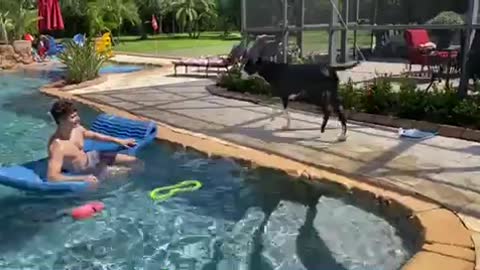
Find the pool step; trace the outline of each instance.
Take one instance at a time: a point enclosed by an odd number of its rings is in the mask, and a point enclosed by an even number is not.
[[[247,211],[244,217],[238,222],[234,226],[232,231],[224,241],[220,248],[224,258],[217,264],[217,269],[247,270],[250,269],[250,255],[253,251],[254,245],[252,236],[259,228],[265,217],[263,212],[260,208],[254,207],[250,207]]]
[[[306,269],[298,257],[297,246],[297,239],[301,228],[305,221],[307,209],[305,206],[287,201],[281,201],[277,207],[272,213],[266,225],[262,238],[263,249],[261,253],[261,257],[262,263],[269,265],[271,269],[286,270],[297,270]]]

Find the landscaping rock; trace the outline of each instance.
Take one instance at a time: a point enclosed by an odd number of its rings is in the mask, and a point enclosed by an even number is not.
[[[29,64],[33,63],[32,50],[32,44],[30,41],[22,40],[17,40],[13,42],[13,47],[14,51],[18,56],[19,58],[18,62],[24,64]]]
[[[9,45],[0,45],[0,69],[10,69],[16,66],[17,62],[15,59],[15,52],[13,46]]]
[[[13,45],[0,45],[0,69],[11,69],[17,66],[17,64],[30,64],[34,62],[31,50],[32,50],[32,46],[30,41],[17,40],[19,41],[14,41]]]

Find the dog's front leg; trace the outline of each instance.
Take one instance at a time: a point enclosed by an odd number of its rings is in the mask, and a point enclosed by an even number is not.
[[[283,130],[290,129],[291,121],[290,115],[288,110],[288,106],[289,96],[284,96],[286,97],[282,97],[283,108],[283,112],[284,116],[286,119],[286,125],[282,128]]]
[[[285,108],[283,112],[284,116],[285,117],[287,122],[286,121],[286,125],[281,129],[287,130],[290,129],[291,123],[291,118],[289,113],[288,108]]]
[[[272,111],[270,119],[271,122],[274,121],[275,117],[278,113],[278,110],[274,107],[272,107]]]

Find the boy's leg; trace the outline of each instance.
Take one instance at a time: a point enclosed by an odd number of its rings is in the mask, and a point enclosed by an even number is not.
[[[143,162],[142,162],[134,156],[127,155],[123,154],[113,153],[102,153],[101,157],[102,163],[103,163],[109,166],[115,165],[128,167],[132,169],[139,170],[143,169]]]
[[[136,157],[123,154],[113,153],[101,153],[101,161],[106,164],[109,165],[128,165],[126,166],[133,164],[137,162],[137,158]]]

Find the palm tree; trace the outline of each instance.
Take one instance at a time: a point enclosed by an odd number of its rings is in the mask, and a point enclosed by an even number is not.
[[[111,31],[106,26],[103,15],[104,11],[100,2],[99,4],[98,1],[92,1],[87,3],[86,10],[86,15],[88,19],[89,35],[91,36],[95,36],[101,34],[101,32],[106,31]]]
[[[225,32],[223,33],[224,37],[228,36],[231,29],[239,30],[240,26],[241,16],[241,1],[235,0],[216,0],[216,6],[219,17],[220,28]]]
[[[87,15],[87,6],[88,0],[60,0],[60,7],[61,5],[63,15],[67,17],[69,16],[76,17],[82,17]]]
[[[33,10],[23,8],[21,6],[16,15],[14,32],[15,32],[14,38],[17,39],[21,39],[23,34],[28,33],[32,34],[36,34],[38,31],[37,23],[40,18],[39,16],[38,18],[38,13],[37,9],[31,9]]]
[[[199,25],[202,20],[208,19],[212,19],[216,15],[215,8],[215,2],[211,0],[179,0],[174,2],[173,7],[176,12],[176,18],[184,30],[185,26],[190,37],[196,37],[195,33],[199,33]]]
[[[37,30],[36,23],[39,19],[37,10],[35,8],[35,4],[30,0],[2,0],[2,4],[0,7],[0,13],[3,13],[2,19],[3,21],[4,27],[1,28],[2,33],[0,34],[5,37],[6,32],[8,36],[8,31],[13,31],[13,39],[21,39],[22,35],[27,31],[30,33],[36,33]],[[12,26],[5,27],[7,24],[11,24]]]
[[[162,0],[135,0],[136,3],[140,13],[145,13],[151,15],[152,13],[157,14],[155,13],[160,13],[162,8],[165,3],[170,1]]]
[[[175,16],[179,23],[182,29],[180,30],[184,31],[186,26],[189,34],[190,36],[192,33],[192,27],[193,21],[197,20],[198,14],[196,8],[197,0],[179,0],[174,3],[173,7],[176,11],[176,15]]]
[[[211,29],[215,26],[217,21],[218,15],[216,7],[215,2],[211,1],[210,0],[209,5],[205,6],[201,5],[198,13],[198,17],[197,19],[194,23],[194,36],[195,38],[199,38],[202,29]]]
[[[134,0],[90,0],[87,4],[87,15],[89,19],[90,29],[90,34],[94,35],[103,31],[117,31],[117,34],[120,34],[123,24],[127,21],[135,25],[140,23],[140,18],[138,12],[138,8]]]
[[[127,21],[135,25],[139,24],[141,22],[140,17],[138,12],[138,8],[134,0],[103,0],[107,5],[107,17],[111,16],[113,24],[112,23],[111,28],[116,30],[119,34],[126,20]]]
[[[8,11],[6,12],[0,12],[0,44],[4,43],[8,43],[8,32],[14,28],[13,21],[13,20],[9,18],[9,13]]]
[[[158,22],[160,31],[161,31],[162,27],[161,25],[164,17],[170,12],[171,12],[172,2],[171,0],[136,0],[139,11],[140,16],[144,19],[144,24],[141,24],[142,39],[146,39],[147,37],[145,26],[146,23],[150,23],[150,19],[152,15],[157,15],[159,18]]]

